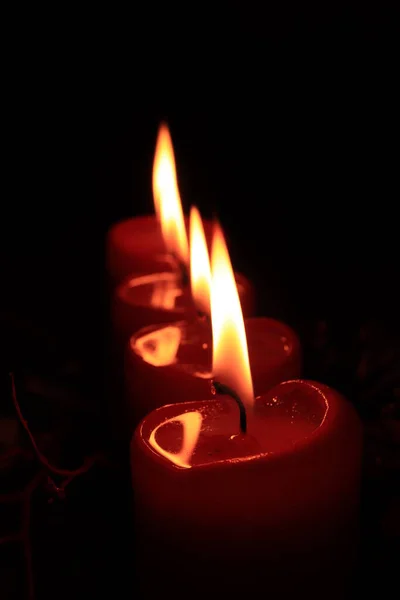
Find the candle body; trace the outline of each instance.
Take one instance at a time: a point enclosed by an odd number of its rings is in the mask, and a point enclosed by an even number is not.
[[[231,400],[192,402],[164,407],[148,415],[136,430],[131,447],[131,461],[135,500],[136,541],[140,549],[138,571],[140,590],[152,588],[156,598],[159,592],[178,599],[186,597],[190,588],[190,597],[227,597],[239,598],[273,594],[277,597],[340,598],[344,581],[353,555],[358,505],[361,451],[361,430],[359,421],[351,406],[334,391],[315,383],[298,381],[282,384],[260,399],[247,435],[237,435],[237,408]],[[149,443],[152,431],[160,424],[189,410],[202,413],[202,428],[189,468],[181,468],[160,454]],[[178,451],[183,437],[178,425],[169,424],[160,429],[159,444],[173,453]]]
[[[155,215],[143,215],[118,222],[111,227],[107,235],[106,256],[107,272],[111,286],[115,286],[133,273],[153,273],[163,271],[169,263],[166,256],[166,247],[162,235],[160,225]],[[206,239],[210,242],[212,233],[212,222],[204,219],[203,223]],[[187,230],[188,228],[188,219],[184,218]]]
[[[188,285],[183,286],[174,271],[149,274],[138,274],[128,278],[117,286],[113,294],[112,309],[112,321],[113,333],[116,347],[123,348],[133,333],[146,326],[161,323],[167,323],[187,318],[192,319],[196,313],[190,289]],[[254,312],[254,293],[251,283],[242,275],[236,272],[235,276],[244,316],[252,316]]]
[[[126,348],[125,361],[125,389],[128,420],[131,427],[135,426],[147,413],[165,404],[174,403],[211,398],[212,339],[210,326],[202,320],[196,327],[196,322],[188,323],[183,322],[169,325],[165,336],[165,327],[151,327],[141,331],[132,337]],[[254,391],[256,395],[264,393],[280,382],[301,376],[301,352],[299,340],[293,330],[286,325],[275,320],[264,318],[247,318],[245,324]],[[176,346],[177,335],[181,345]],[[147,346],[140,342],[144,339],[147,341]]]

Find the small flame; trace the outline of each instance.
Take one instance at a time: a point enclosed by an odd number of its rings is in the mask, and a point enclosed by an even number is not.
[[[199,212],[196,207],[192,207],[190,214],[190,263],[191,283],[192,297],[199,311],[208,315],[210,314],[211,271],[207,245],[202,220]]]
[[[236,392],[247,407],[253,406],[254,396],[243,317],[238,292],[232,267],[223,233],[220,227],[217,223],[214,229],[211,254],[211,314],[213,338],[213,375],[215,379],[229,387]]]
[[[196,411],[192,411],[167,420],[156,427],[152,432],[149,439],[150,445],[160,454],[178,466],[184,468],[191,468],[190,460],[194,450],[200,433],[202,421],[202,415]],[[159,445],[155,438],[157,432],[159,428],[174,422],[179,422],[183,427],[183,440],[181,450],[177,453],[173,453],[165,450]]]
[[[184,264],[188,264],[189,256],[188,243],[177,179],[175,160],[172,142],[169,130],[166,124],[161,124],[158,135],[153,165],[153,195],[156,213],[161,225],[164,241],[169,252],[173,254],[178,260]]]

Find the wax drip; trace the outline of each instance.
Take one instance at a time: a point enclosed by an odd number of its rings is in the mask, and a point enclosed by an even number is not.
[[[245,406],[243,402],[236,392],[226,385],[216,381],[212,379],[211,384],[211,390],[213,395],[219,394],[226,395],[230,396],[237,404],[239,408],[240,422],[240,429],[242,433],[247,433],[247,416]]]

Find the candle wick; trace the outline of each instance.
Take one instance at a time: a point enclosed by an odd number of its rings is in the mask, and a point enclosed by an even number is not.
[[[239,409],[240,423],[240,429],[242,433],[247,433],[247,417],[245,405],[237,393],[229,387],[217,381],[213,380],[211,382],[211,390],[213,395],[220,394],[227,395],[234,399],[237,404]]]

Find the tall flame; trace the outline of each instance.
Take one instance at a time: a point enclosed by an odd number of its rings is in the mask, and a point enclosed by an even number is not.
[[[156,213],[161,225],[163,237],[168,250],[173,254],[184,264],[188,264],[189,258],[189,254],[188,243],[180,195],[178,186],[174,153],[172,142],[169,130],[166,124],[162,123],[159,129],[153,165],[153,194],[155,209]]]
[[[202,220],[199,212],[196,207],[192,207],[190,213],[190,273],[192,297],[199,311],[205,314],[210,315],[211,274],[208,250]]]
[[[211,254],[211,314],[213,338],[213,375],[216,380],[234,390],[239,396],[247,407],[251,407],[254,402],[254,396],[244,322],[236,283],[224,236],[219,224],[215,224]]]

